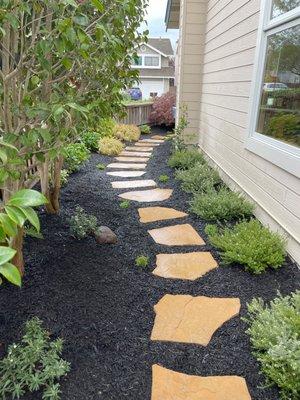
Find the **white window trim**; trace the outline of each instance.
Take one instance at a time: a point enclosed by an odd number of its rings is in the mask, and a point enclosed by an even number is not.
[[[142,58],[142,65],[132,65],[132,68],[143,69],[161,69],[161,55],[159,54],[151,54],[143,53],[141,54],[137,54],[139,55],[137,56]],[[145,63],[145,57],[157,57],[159,60],[159,65],[157,66],[146,66]]]
[[[300,178],[300,148],[297,147],[256,132],[256,127],[260,106],[261,97],[266,59],[267,45],[267,40],[270,35],[277,33],[283,30],[294,26],[300,23],[300,7],[278,17],[271,20],[272,0],[266,0],[261,2],[262,6],[260,22],[258,30],[258,35],[257,46],[250,99],[250,107],[248,127],[248,131],[249,135],[246,141],[246,149],[262,157],[283,169]]]

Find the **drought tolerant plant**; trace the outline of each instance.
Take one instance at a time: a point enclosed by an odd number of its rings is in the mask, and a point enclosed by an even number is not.
[[[188,193],[206,193],[210,192],[214,190],[215,186],[221,183],[221,180],[217,171],[216,171],[206,164],[198,163],[194,165],[194,166],[187,170],[177,170],[175,175],[177,179],[181,181],[181,186],[184,191]]]
[[[111,156],[118,155],[123,151],[124,146],[120,140],[115,138],[105,137],[100,139],[98,147],[100,154]]]
[[[149,262],[149,257],[142,255],[141,255],[136,258],[135,263],[137,267],[146,268],[148,266]]]
[[[98,163],[96,167],[97,167],[98,170],[102,171],[106,169],[106,165],[102,163]]]
[[[261,365],[262,371],[266,376],[268,385],[276,385],[280,388],[282,400],[298,400],[300,397],[300,297],[300,290],[285,297],[280,296],[271,301],[270,305],[266,305],[262,299],[254,299],[248,306],[248,316],[244,319],[249,325],[247,332],[250,337],[251,343],[254,349],[254,353]]]
[[[69,219],[70,233],[77,239],[82,239],[92,234],[96,231],[98,223],[97,219],[95,216],[87,214],[82,207],[78,206],[77,206],[74,213]]]
[[[168,175],[160,175],[159,180],[161,183],[167,183],[169,180],[170,179]]]
[[[6,357],[0,361],[0,394],[2,399],[10,398],[17,399],[21,397],[27,392],[33,393],[40,389],[44,390],[42,399],[55,400],[60,400],[60,386],[57,381],[68,373],[70,369],[70,364],[61,358],[63,346],[63,341],[59,339],[51,341],[48,332],[42,327],[42,323],[38,318],[34,318],[26,322],[25,327],[25,333],[20,343],[10,345],[8,349],[8,353]]]
[[[96,152],[98,151],[98,147],[99,141],[101,137],[100,133],[96,131],[88,131],[84,132],[81,138],[87,149],[92,152]]]
[[[125,209],[129,208],[130,204],[130,201],[128,200],[124,200],[119,203],[120,207],[120,208]]]
[[[166,93],[159,97],[155,98],[149,118],[149,122],[154,125],[161,125],[170,126],[174,125],[175,121],[173,112],[173,108],[176,103],[176,95],[173,93]]]
[[[69,171],[66,169],[62,169],[61,172],[61,185],[62,187],[67,185],[69,176]]]
[[[185,137],[185,129],[189,126],[188,119],[187,106],[183,106],[180,110],[180,114],[181,114],[178,122],[174,129],[174,133],[169,136],[172,142],[172,152],[174,152],[187,149],[186,148]]]
[[[98,122],[96,130],[97,130],[98,133],[99,131],[100,137],[113,137],[114,133],[115,125],[116,127],[116,122],[111,118],[103,118],[98,121]]]
[[[68,145],[64,151],[65,161],[65,165],[69,173],[72,173],[78,171],[81,165],[85,163],[88,159],[90,155],[90,152],[86,147],[84,143],[73,143]]]
[[[114,129],[114,136],[118,139],[124,141],[132,142],[137,141],[139,140],[141,133],[141,132],[140,128],[135,125],[117,124]]]
[[[197,163],[201,163],[202,164],[206,163],[206,162],[202,154],[195,148],[192,148],[188,149],[176,150],[171,156],[168,162],[168,165],[173,168],[177,169],[184,170],[188,169],[192,167]]]
[[[141,133],[144,134],[150,134],[151,132],[151,128],[150,126],[145,124],[146,125],[141,125],[140,128]]]
[[[224,228],[219,229],[214,225],[208,225],[205,230],[209,237],[210,242],[222,251],[221,255],[224,263],[227,264],[238,263],[244,265],[246,270],[254,274],[260,274],[270,267],[276,269],[280,268],[284,262],[286,253],[285,247],[285,241],[278,233],[274,233],[264,226],[257,220],[253,219],[247,222],[245,221],[239,223],[232,228]]]
[[[238,219],[251,216],[254,210],[254,205],[248,201],[239,194],[231,191],[227,187],[222,187],[219,191],[213,190],[204,194],[196,194],[193,198],[190,209],[193,213],[206,220],[215,221],[220,221]]]

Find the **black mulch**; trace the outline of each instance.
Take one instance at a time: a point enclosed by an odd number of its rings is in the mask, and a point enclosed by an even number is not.
[[[160,252],[195,251],[196,247],[178,248],[168,248],[154,244],[146,229],[190,222],[205,239],[204,222],[191,215],[184,219],[144,225],[139,223],[137,213],[138,203],[131,203],[130,208],[124,210],[119,207],[118,191],[111,188],[110,181],[120,179],[111,177],[96,168],[97,163],[110,163],[110,158],[94,155],[82,170],[71,177],[68,186],[62,190],[62,210],[60,216],[51,216],[41,213],[44,240],[26,238],[25,251],[27,273],[21,290],[7,285],[0,289],[0,357],[4,356],[8,344],[19,339],[23,323],[32,316],[39,316],[54,337],[59,336],[65,339],[64,357],[71,362],[72,370],[62,381],[62,400],[126,400],[140,400],[151,399],[151,366],[156,363],[173,370],[196,375],[239,375],[246,378],[253,400],[279,400],[278,391],[274,388],[263,389],[264,380],[259,371],[259,366],[251,354],[249,339],[245,332],[246,326],[240,317],[233,318],[217,331],[207,347],[180,344],[152,342],[149,339],[154,320],[153,306],[167,293],[229,297],[240,297],[242,304],[241,316],[245,315],[246,305],[253,297],[260,296],[267,300],[274,298],[279,291],[285,295],[296,289],[300,274],[297,266],[288,259],[283,268],[277,271],[271,270],[260,276],[250,275],[239,266],[221,267],[194,282],[187,282],[161,279],[152,275],[156,254]],[[98,216],[99,223],[110,226],[117,234],[120,239],[118,245],[97,245],[92,237],[80,242],[70,237],[65,218],[79,204],[88,212]],[[159,186],[174,189],[174,195],[162,205],[188,211],[189,196],[182,192],[173,177],[173,172],[166,164],[169,154],[169,143],[165,143],[155,150],[147,168],[147,173],[143,178],[157,180],[162,173],[171,176],[170,182]],[[134,264],[135,257],[142,254],[150,256],[152,266],[144,270],[138,269]],[[39,393],[23,397],[27,400],[42,398]],[[217,252],[208,245],[202,249],[211,251],[218,260]]]

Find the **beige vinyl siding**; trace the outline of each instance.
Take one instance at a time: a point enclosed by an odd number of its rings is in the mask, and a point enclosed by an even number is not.
[[[242,191],[258,204],[256,214],[261,221],[275,230],[281,231],[289,238],[288,249],[293,258],[300,263],[300,183],[299,179],[260,157],[250,152],[245,149],[245,142],[248,132],[250,97],[260,11],[260,0],[209,0],[207,6],[207,14],[206,33],[199,44],[199,48],[203,49],[203,59],[198,62],[202,72],[200,90],[195,84],[200,95],[199,124],[199,144],[209,158],[219,169],[221,174],[231,187]],[[195,90],[187,82],[187,88],[194,94]],[[186,2],[195,5],[193,1],[186,0]],[[193,109],[193,117],[196,121],[194,114],[197,109]]]

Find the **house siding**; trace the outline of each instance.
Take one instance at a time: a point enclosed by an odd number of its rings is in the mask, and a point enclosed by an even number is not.
[[[300,179],[249,151],[245,150],[245,142],[248,135],[250,96],[254,66],[261,2],[257,0],[210,0],[206,1],[182,0],[181,21],[183,34],[180,45],[187,48],[178,50],[181,54],[179,79],[180,81],[178,102],[188,104],[191,126],[193,130],[197,128],[199,145],[206,154],[211,163],[217,166],[223,178],[232,188],[243,192],[257,204],[256,216],[273,230],[283,232],[288,237],[288,252],[300,264]]]

